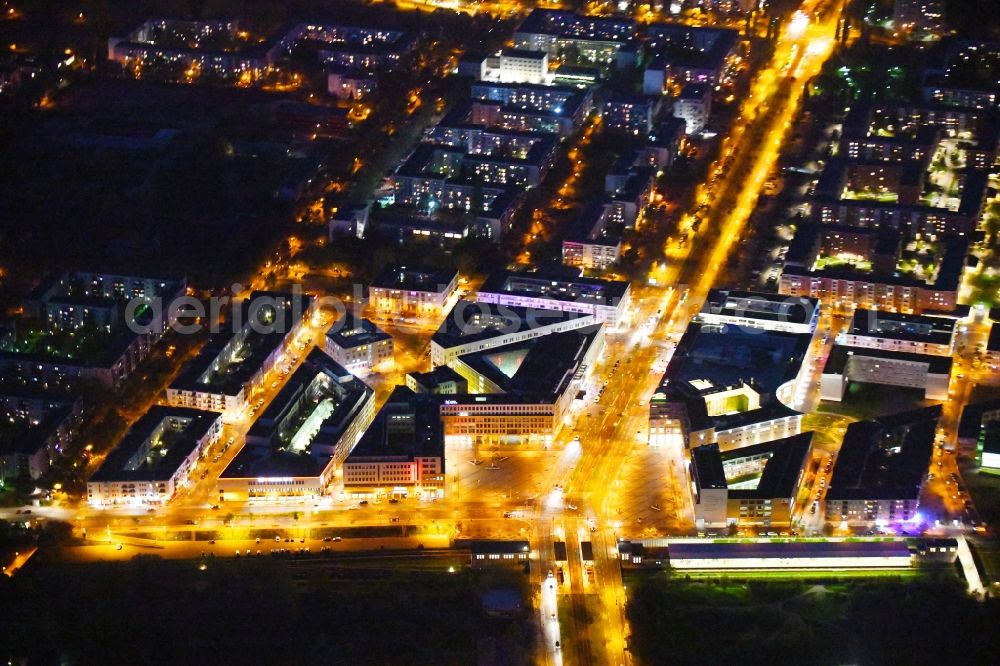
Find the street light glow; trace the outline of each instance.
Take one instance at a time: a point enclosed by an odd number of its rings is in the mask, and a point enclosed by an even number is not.
[[[789,23],[787,31],[788,37],[792,39],[798,39],[805,34],[809,26],[809,16],[800,10],[794,13]]]

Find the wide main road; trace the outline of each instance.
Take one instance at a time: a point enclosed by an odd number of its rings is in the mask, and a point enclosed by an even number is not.
[[[594,636],[572,637],[576,648],[591,649],[591,654],[579,661],[625,665],[630,661],[625,642],[624,595],[618,564],[609,556],[618,527],[608,499],[623,462],[637,438],[637,416],[630,412],[649,394],[659,377],[646,372],[666,342],[680,335],[713,286],[753,210],[762,187],[777,160],[787,131],[800,105],[805,82],[817,74],[832,51],[842,0],[805,0],[799,17],[791,20],[777,41],[772,61],[757,75],[738,121],[723,146],[722,158],[728,165],[725,175],[699,193],[702,222],[685,248],[667,247],[668,265],[652,275],[659,286],[678,287],[667,296],[641,299],[636,322],[657,321],[644,350],[622,342],[609,344],[611,368],[605,370],[613,402],[606,418],[580,427],[584,464],[577,465],[563,489],[568,500],[580,504],[581,514],[598,516],[598,533],[594,535],[596,577],[603,641],[594,641]],[[551,551],[551,543],[538,543],[540,552]],[[580,595],[574,591],[570,594],[572,603],[578,603]],[[685,487],[687,481],[678,479],[678,486]],[[674,468],[683,475],[683,464]]]

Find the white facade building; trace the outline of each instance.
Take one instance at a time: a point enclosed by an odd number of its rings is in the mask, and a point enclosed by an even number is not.
[[[855,347],[835,345],[823,370],[820,389],[821,400],[841,401],[850,381],[898,387],[923,389],[927,400],[947,400],[952,363],[952,359],[948,357],[885,351]]]
[[[629,282],[584,278],[567,279],[540,273],[498,271],[490,275],[477,294],[477,301],[501,305],[522,307],[537,310],[553,310],[593,315],[599,323],[605,323],[614,328],[627,309],[631,295]]]
[[[457,271],[429,270],[413,267],[400,266],[387,269],[369,286],[369,303],[377,311],[395,314],[414,311],[427,314],[440,312],[457,288],[459,277]]]
[[[686,133],[691,134],[697,134],[702,132],[708,124],[712,107],[712,91],[709,85],[701,83],[690,83],[685,85],[680,95],[673,103],[673,116],[682,119],[686,122]]]
[[[350,315],[346,315],[331,326],[324,339],[324,350],[332,358],[349,371],[354,372],[370,371],[377,366],[393,360],[393,338],[370,321]]]
[[[951,356],[954,349],[955,336],[957,329],[957,318],[948,316],[915,315],[863,309],[859,308],[855,311],[851,326],[837,340],[838,344],[847,346],[894,352],[942,356]]]
[[[504,49],[497,55],[485,57],[481,65],[480,80],[508,83],[551,84],[554,77],[549,72],[549,58],[547,52],[518,49]]]

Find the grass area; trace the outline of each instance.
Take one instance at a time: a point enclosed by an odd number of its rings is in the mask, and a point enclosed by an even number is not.
[[[971,549],[983,579],[984,584],[996,583],[1000,582],[1000,544],[994,538],[986,538],[974,537],[969,539]]]
[[[844,198],[847,199],[876,201],[886,203],[893,203],[899,200],[897,193],[885,191],[884,192],[870,191],[846,191]]]
[[[983,472],[973,465],[962,469],[962,478],[966,484],[975,506],[982,520],[991,525],[1000,524],[1000,475]]]
[[[870,272],[872,268],[871,261],[853,258],[849,259],[843,257],[825,256],[821,256],[816,259],[813,270],[836,269],[849,269],[860,272]]]
[[[106,357],[112,335],[94,328],[82,328],[75,331],[49,331],[33,325],[25,325],[16,330],[6,341],[3,351],[27,355],[34,355],[56,359],[77,360],[100,362]]]
[[[819,412],[844,416],[853,420],[867,420],[880,416],[928,406],[935,403],[924,399],[924,392],[919,389],[892,387],[889,391],[885,386],[861,383],[851,381],[841,402],[823,401],[818,408]]]
[[[833,571],[813,570],[742,570],[738,571],[720,570],[704,570],[684,572],[683,577],[692,581],[703,580],[715,580],[721,577],[734,581],[794,581],[819,583],[846,582],[868,579],[899,581],[913,580],[927,575],[927,570],[914,568],[893,570],[881,569],[854,569]]]
[[[12,481],[6,483],[0,482],[0,507],[11,507],[20,505],[20,501],[14,487],[14,483]]]
[[[49,663],[62,660],[77,663],[245,663],[248,654],[263,663],[424,664],[470,664],[492,654],[508,655],[513,663],[529,663],[534,636],[527,615],[512,619],[489,619],[482,611],[480,597],[487,589],[517,589],[526,600],[528,578],[518,571],[459,571],[455,573],[392,568],[385,576],[372,577],[361,572],[347,575],[326,561],[290,562],[261,559],[190,561],[166,561],[146,556],[129,562],[76,565],[42,563],[7,582],[9,619],[0,640],[0,650],[21,662]],[[130,617],[143,619],[137,622],[121,621]]]
[[[810,431],[814,433],[813,443],[817,451],[827,451],[839,449],[847,426],[851,419],[836,412],[830,411],[823,414],[813,412],[805,415],[803,419],[803,431]],[[832,424],[831,419],[837,420]]]
[[[955,648],[962,645],[962,663],[990,661],[997,645],[991,628],[1000,616],[1000,602],[991,599],[981,603],[970,598],[955,573],[950,571],[905,577],[882,571],[847,577],[840,572],[826,572],[825,577],[799,577],[797,572],[771,572],[774,576],[739,577],[730,575],[677,576],[662,572],[628,572],[625,579],[628,595],[627,614],[631,629],[630,650],[640,664],[704,664],[787,663],[834,664],[849,663],[886,664],[955,662]]]
[[[795,537],[777,537],[764,540],[769,543],[802,543],[815,542],[824,543],[832,540],[825,537],[793,536]],[[890,536],[866,536],[862,537],[848,537],[838,540],[846,542],[865,542],[896,541],[900,537]],[[712,543],[722,544],[725,543],[760,543],[762,540],[758,538],[724,538],[713,539]]]

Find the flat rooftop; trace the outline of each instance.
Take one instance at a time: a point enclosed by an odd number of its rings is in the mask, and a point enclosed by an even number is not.
[[[752,424],[792,417],[799,413],[777,400],[776,390],[798,375],[812,338],[810,333],[797,334],[760,329],[744,330],[740,327],[711,325],[691,322],[677,347],[650,402],[652,412],[668,403],[683,403],[686,407],[689,429],[695,432],[712,426],[718,431],[730,430]],[[742,391],[734,393],[729,413],[710,414],[706,399],[716,393],[737,389]],[[750,392],[759,397],[759,407],[753,409],[749,401]]]
[[[648,38],[646,49],[652,55],[651,64],[657,66],[668,64],[677,67],[711,70],[720,69],[725,63],[726,57],[733,52],[740,40],[739,30],[725,28],[690,26],[678,23],[660,23],[649,25],[644,29]]]
[[[593,323],[593,316],[585,314],[555,310],[545,310],[515,306],[505,306],[481,301],[475,302],[460,298],[432,337],[434,343],[445,349],[502,336],[566,322],[578,321],[581,327]]]
[[[636,203],[651,186],[654,178],[656,170],[651,167],[640,167],[634,166],[630,168],[624,183],[610,196],[611,200],[618,202]]]
[[[534,51],[525,49],[509,48],[505,48],[501,50],[501,55],[505,57],[522,59],[541,60],[547,57],[547,53],[543,51]]]
[[[890,351],[860,347],[841,345],[834,345],[823,368],[823,375],[844,374],[851,357],[855,356],[867,358],[884,359],[888,361],[901,361],[917,363],[927,363],[929,374],[949,374],[953,363],[952,357],[946,356]]]
[[[859,308],[855,312],[851,324],[850,335],[894,339],[945,345],[950,344],[957,321],[951,317],[894,313],[886,311],[867,310]]]
[[[753,385],[758,392],[772,393],[780,386],[795,377],[808,350],[811,335],[759,330],[745,331],[738,328],[691,323],[677,346],[661,382],[661,387],[668,383],[685,385],[696,394],[704,395],[742,384]]]
[[[464,378],[447,365],[441,365],[428,372],[412,372],[407,374],[423,389],[432,392],[443,384],[449,383],[453,383],[460,386],[464,386],[466,382]]]
[[[770,457],[764,467],[755,489],[738,489],[730,490],[730,497],[747,499],[794,498],[798,488],[799,479],[808,461],[812,445],[813,432],[805,432],[786,438],[734,450],[721,454],[724,462],[735,459],[758,455],[770,452]]]
[[[0,394],[0,456],[15,454],[32,455],[45,445],[50,436],[57,432],[60,428],[74,412],[74,403],[71,399],[59,400],[40,398],[30,398],[18,395]],[[26,409],[26,403],[30,403],[30,408]]]
[[[313,349],[266,409],[249,429],[245,446],[221,474],[221,478],[304,476],[318,476],[326,468],[341,437],[363,410],[366,403],[372,396],[372,390],[319,349]]]
[[[198,446],[200,441],[221,416],[217,413],[187,408],[154,405],[148,412],[133,424],[89,481],[94,482],[108,482],[131,481],[142,482],[167,481],[176,471],[179,466]]]
[[[963,409],[958,430],[959,438],[966,439],[974,439],[978,437],[983,423],[983,417],[985,413],[1000,411],[1000,399],[994,399],[992,400],[967,404]]]
[[[983,432],[981,437],[982,441],[982,452],[985,454],[992,454],[996,455],[1000,454],[1000,421],[993,421],[986,424],[983,428]]]
[[[629,93],[612,92],[605,101],[605,108],[610,107],[651,107],[658,101],[653,96]]]
[[[993,352],[1000,352],[1000,327],[995,321],[991,326],[990,332],[987,344],[987,350]]]
[[[725,463],[765,455],[769,456],[753,489],[735,488],[729,490],[729,498],[752,499],[791,498],[796,494],[800,475],[807,461],[811,447],[813,433],[808,432],[781,439],[740,448],[721,453],[717,444],[695,447],[691,452],[695,481],[700,489],[727,489],[730,482],[725,475]]]
[[[711,289],[701,311],[701,313],[733,317],[744,317],[763,321],[775,321],[796,324],[804,324],[811,321],[819,305],[819,299],[789,296],[773,293],[723,289]]]
[[[877,500],[882,499],[917,500],[930,463],[938,421],[942,410],[938,405],[851,424],[847,430],[835,464],[826,498],[827,502],[847,500]]]
[[[550,400],[558,398],[581,368],[584,359],[601,332],[603,324],[597,324],[574,330],[552,334],[461,356],[460,360],[478,373],[497,385],[504,393],[515,396],[529,396]]]
[[[572,86],[548,85],[543,84],[527,83],[483,81],[477,81],[472,84],[473,94],[473,99],[496,99],[496,93],[503,91],[509,91],[523,94],[528,93],[539,93],[553,98],[574,99],[587,97],[586,93],[579,88]],[[476,96],[484,91],[488,93],[485,98]]]
[[[682,100],[701,101],[711,94],[712,87],[706,83],[688,83],[682,88],[678,99]]]
[[[343,349],[355,348],[380,342],[391,339],[390,335],[381,329],[368,319],[361,318],[351,314],[348,314],[336,321],[326,333],[326,337],[339,347]]]
[[[434,396],[416,393],[404,386],[396,386],[370,426],[347,457],[346,463],[368,462],[381,459],[410,460],[419,457],[441,457],[443,462],[445,450],[443,428],[440,416],[440,403]]]
[[[703,542],[683,543],[673,542],[668,545],[670,560],[706,559],[801,559],[824,558],[864,558],[909,557],[910,553],[907,544],[904,540],[886,541],[827,542],[737,543],[733,542],[713,543]]]
[[[530,549],[529,542],[525,540],[477,540],[469,542],[469,547],[473,554],[507,554],[528,553]]]
[[[629,288],[629,282],[579,277],[571,279],[557,273],[510,271],[495,271],[490,275],[479,290],[479,294],[509,295],[570,302],[579,302],[615,306],[627,295]]]
[[[289,293],[256,291],[240,304],[240,321],[242,325],[239,330],[222,332],[213,335],[195,358],[189,362],[171,385],[173,389],[236,395],[259,370],[265,361],[282,343],[287,335],[302,318],[312,303],[311,297],[304,295],[295,296]],[[234,324],[231,317],[224,327]]]
[[[616,247],[620,245],[622,234],[618,225],[610,222],[606,215],[604,202],[598,201],[584,208],[571,225],[564,238],[564,242],[571,242],[608,247]]]
[[[635,20],[610,17],[593,17],[562,10],[535,8],[516,29],[515,33],[528,33],[547,34],[590,41],[620,41],[632,38],[636,25]]]
[[[704,408],[704,401],[698,401],[701,408],[690,415],[692,423],[696,423],[702,412],[705,418],[710,420],[716,432],[728,431],[756,423],[761,423],[799,415],[799,413],[775,399],[761,405],[760,409],[755,409],[708,417],[707,412]]]
[[[718,445],[712,444],[696,447],[691,450],[692,468],[692,477],[698,489],[727,489],[728,485]]]
[[[458,271],[447,269],[437,269],[418,267],[394,266],[386,269],[373,280],[370,286],[376,288],[441,293],[457,278]]]

